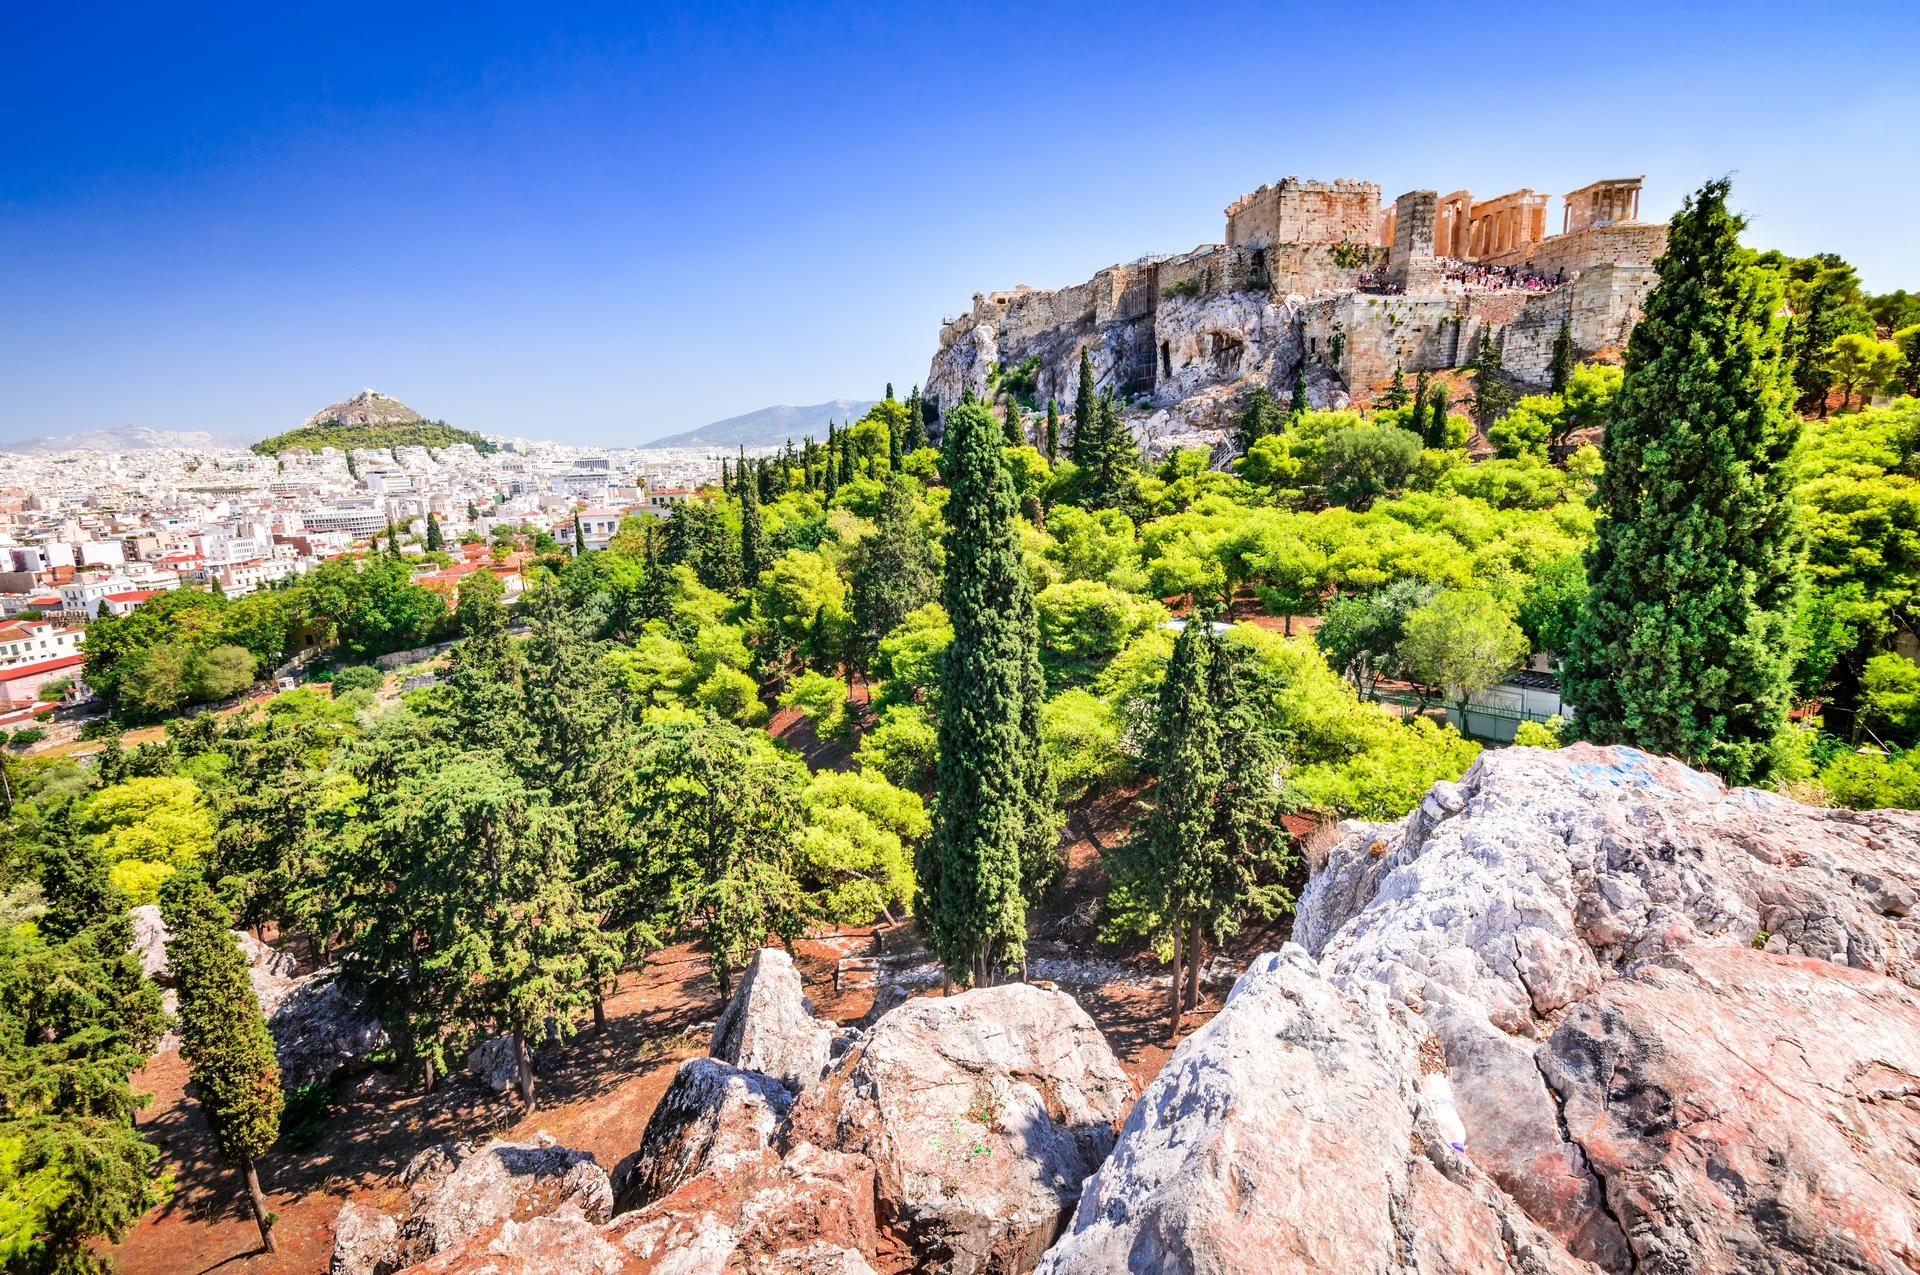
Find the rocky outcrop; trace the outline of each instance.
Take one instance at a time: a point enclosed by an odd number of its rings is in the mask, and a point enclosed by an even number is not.
[[[350,1201],[343,1205],[334,1222],[334,1244],[327,1270],[329,1275],[390,1275],[398,1250],[398,1225],[394,1218],[380,1210]]]
[[[820,1084],[807,1091],[795,1105],[789,1137],[867,1156],[877,1166],[882,1218],[923,1261],[955,1274],[1026,1271],[1052,1240],[1073,1207],[1081,1183],[1107,1155],[1116,1126],[1133,1103],[1135,1091],[1094,1023],[1069,995],[1028,985],[1008,985],[942,998],[916,998],[885,1014]]]
[[[768,1150],[791,1107],[791,1095],[775,1078],[704,1057],[683,1063],[650,1119],[635,1156],[616,1171],[616,1210],[623,1212],[649,1204],[704,1171],[725,1171]]]
[[[1399,824],[1349,825],[1303,894],[1295,932],[1306,946],[1255,962],[1220,1016],[1184,1043],[1143,1099],[1043,1270],[1453,1270],[1714,1272],[1912,1269],[1920,1256],[1920,1014],[1912,901],[1920,876],[1920,814],[1809,809],[1630,749],[1577,746],[1555,752],[1515,748],[1484,753],[1460,783],[1439,785]]]
[[[843,1035],[835,1025],[815,1018],[789,953],[779,948],[763,948],[755,955],[713,1031],[709,1056],[739,1068],[772,1077],[796,1093],[818,1080],[830,1063],[836,1039]]]
[[[529,1144],[494,1140],[476,1149],[457,1144],[433,1148],[417,1157],[405,1174],[410,1186],[408,1217],[398,1224],[400,1265],[447,1251],[507,1222],[524,1222],[553,1215],[565,1206],[575,1209],[587,1222],[602,1223],[612,1215],[612,1189],[607,1174],[587,1152],[568,1150],[543,1133]]]
[[[1129,1115],[1113,1154],[1087,1184],[1071,1229],[1039,1266],[1048,1275],[1128,1270],[1216,1272],[1498,1270],[1483,1259],[1512,1249],[1540,1272],[1583,1269],[1449,1152],[1446,1087],[1424,1083],[1438,1071],[1417,1016],[1376,989],[1351,997],[1327,982],[1304,951],[1291,944],[1284,952],[1262,957],[1237,982],[1222,1013],[1184,1042]]]
[[[336,981],[337,969],[329,967],[293,980],[268,1019],[284,1084],[288,1089],[329,1082],[370,1054],[386,1048],[390,1039],[378,1019]]]
[[[497,1036],[483,1041],[469,1050],[465,1058],[466,1069],[486,1087],[497,1093],[506,1093],[516,1086],[518,1078],[518,1060],[515,1042],[512,1036]]]
[[[1776,1269],[1909,1270],[1920,1264],[1920,997],[1898,982],[1833,963],[1727,946],[1697,946],[1649,960],[1576,1005],[1550,1037],[1541,1057],[1542,1072],[1562,1103],[1568,1135],[1582,1148],[1633,1248],[1638,1272],[1663,1273]]]
[[[250,982],[274,1040],[283,1083],[288,1089],[327,1083],[364,1056],[388,1046],[388,1037],[376,1018],[336,982],[337,969],[330,967],[300,976],[294,955],[264,943],[245,931],[232,932],[248,962]],[[166,985],[171,981],[165,952],[171,936],[156,905],[143,905],[131,910],[135,950],[147,975]]]

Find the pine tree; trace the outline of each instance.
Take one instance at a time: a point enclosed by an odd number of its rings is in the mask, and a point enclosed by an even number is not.
[[[1057,402],[1050,396],[1046,407],[1045,430],[1044,440],[1046,457],[1050,463],[1057,461],[1058,455],[1060,419]]]
[[[1098,404],[1093,373],[1088,351],[1084,346],[1080,353],[1077,393],[1073,411],[1074,430],[1069,449],[1069,457],[1076,465],[1084,468],[1088,461],[1088,448],[1092,444],[1097,425]]]
[[[1289,419],[1295,419],[1307,412],[1311,407],[1306,375],[1306,362],[1303,358],[1296,363],[1291,387],[1288,414]]]
[[[1388,409],[1398,409],[1405,406],[1409,401],[1409,394],[1406,388],[1402,366],[1396,363],[1389,386],[1382,396],[1382,402]]]
[[[1574,363],[1573,350],[1569,324],[1563,321],[1553,344],[1550,363],[1550,387],[1553,394],[1564,395],[1569,385]]]
[[[1787,461],[1801,431],[1783,358],[1778,276],[1745,263],[1737,235],[1745,222],[1727,209],[1727,181],[1704,184],[1672,221],[1656,284],[1627,346],[1625,377],[1602,446],[1605,466],[1594,497],[1601,515],[1587,560],[1591,592],[1567,654],[1564,687],[1583,736],[1598,742],[1625,742],[1711,768],[1736,783],[1765,777],[1788,707],[1793,653],[1790,629],[1799,594],[1802,552]]]
[[[741,562],[743,583],[750,589],[756,584],[761,573],[769,564],[759,496],[756,482],[742,482],[741,503]]]
[[[220,1153],[243,1179],[264,1250],[275,1253],[274,1222],[258,1180],[257,1161],[277,1140],[283,1097],[275,1049],[250,981],[247,961],[229,928],[229,918],[194,868],[179,870],[162,889],[162,905],[172,937],[168,945],[169,964],[178,989],[181,1054],[188,1066],[191,1090],[199,1102]]]
[[[944,601],[955,635],[941,663],[938,782],[934,833],[917,854],[918,900],[915,911],[934,953],[960,982],[981,987],[992,983],[1020,962],[1025,936],[1023,872],[1038,771],[1026,760],[1025,724],[1033,601],[1015,531],[1017,503],[1002,451],[1000,425],[983,405],[957,407],[946,420],[943,466],[949,489]]]
[[[129,903],[122,892],[111,884],[107,863],[98,850],[82,838],[70,843],[57,843],[45,853],[41,875],[42,890],[48,909],[35,923],[39,933],[50,943],[63,943],[92,928],[124,918]]]

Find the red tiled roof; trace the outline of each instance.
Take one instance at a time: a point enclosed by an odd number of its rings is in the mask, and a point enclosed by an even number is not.
[[[24,677],[56,671],[84,663],[86,656],[75,654],[8,668],[0,669],[0,682],[10,682]]]
[[[154,590],[142,590],[126,591],[103,595],[102,601],[120,602],[141,601],[152,597],[165,590],[152,589]]]

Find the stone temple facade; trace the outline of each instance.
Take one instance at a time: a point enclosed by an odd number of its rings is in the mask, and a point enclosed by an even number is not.
[[[1286,177],[1227,206],[1224,242],[1108,267],[1084,283],[1051,291],[1026,286],[975,295],[970,311],[944,323],[925,388],[944,408],[968,390],[985,396],[991,368],[1033,363],[1038,396],[1070,408],[1076,395],[1079,353],[1087,348],[1100,388],[1116,392],[1142,445],[1155,456],[1177,445],[1208,445],[1224,460],[1236,413],[1249,390],[1264,383],[1284,398],[1297,366],[1304,366],[1316,407],[1370,400],[1400,366],[1407,374],[1465,366],[1486,338],[1500,347],[1508,373],[1524,386],[1546,386],[1553,344],[1564,325],[1579,358],[1607,358],[1623,349],[1666,242],[1666,226],[1639,221],[1640,177],[1599,181],[1564,195],[1558,234],[1546,234],[1551,196],[1527,188],[1480,200],[1468,192],[1411,191],[1384,205],[1376,183],[1349,179],[1325,182]]]

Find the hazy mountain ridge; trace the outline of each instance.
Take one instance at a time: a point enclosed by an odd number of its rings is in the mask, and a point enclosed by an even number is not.
[[[797,443],[807,435],[824,439],[829,421],[845,422],[857,418],[873,406],[875,400],[852,400],[842,398],[823,403],[804,406],[776,405],[717,421],[689,430],[655,439],[640,446],[651,447],[681,447],[702,445],[751,446],[777,445],[791,439]]]
[[[93,450],[105,452],[165,449],[192,450],[245,449],[252,441],[252,435],[210,431],[171,431],[128,425],[0,442],[0,453],[42,455],[77,450]]]

